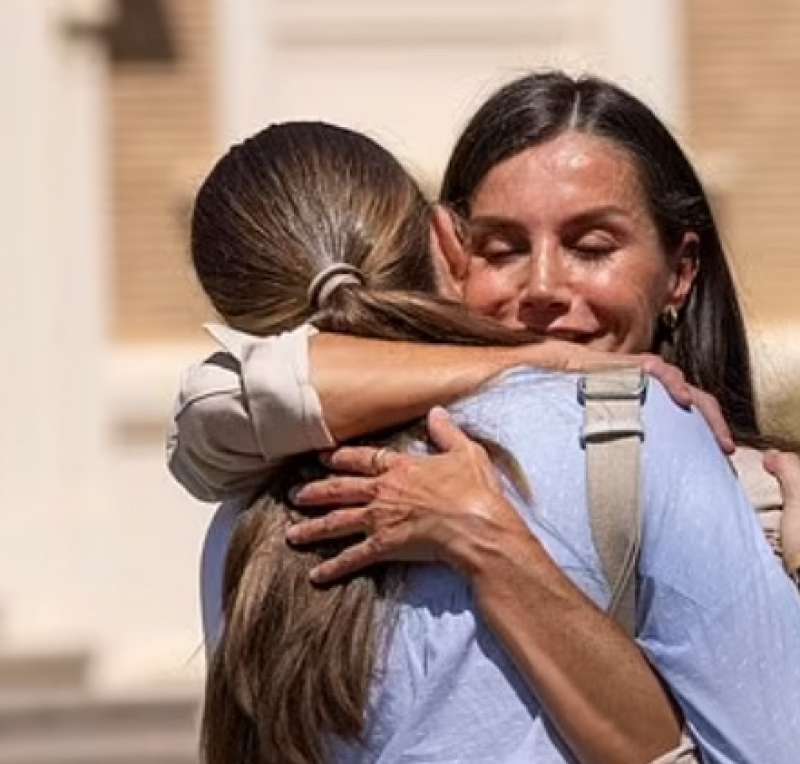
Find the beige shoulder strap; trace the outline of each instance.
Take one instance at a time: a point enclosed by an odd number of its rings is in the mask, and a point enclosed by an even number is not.
[[[579,398],[584,407],[582,442],[586,451],[588,504],[593,540],[612,594],[608,612],[631,637],[635,636],[636,620],[636,570],[641,542],[640,453],[644,433],[641,410],[646,390],[646,378],[639,369],[616,369],[587,375],[579,379]],[[693,741],[685,729],[677,747],[654,760],[651,764],[699,764],[699,757]]]
[[[640,544],[640,447],[644,432],[642,424],[641,407],[646,388],[646,379],[639,369],[619,369],[590,373],[579,379],[579,397],[585,409],[582,441],[586,451],[588,507],[593,540],[612,594],[608,612],[632,637],[635,633],[636,615],[636,568]]]

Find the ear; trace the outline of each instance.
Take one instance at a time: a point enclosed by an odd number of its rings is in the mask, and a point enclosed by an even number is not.
[[[464,285],[468,271],[469,259],[457,230],[453,214],[445,206],[435,204],[430,226],[430,249],[438,279],[440,294],[445,297],[459,301],[463,300]]]
[[[677,311],[681,310],[688,300],[699,268],[699,258],[698,254],[699,238],[694,231],[686,231],[673,257],[673,277],[664,307],[674,307]]]

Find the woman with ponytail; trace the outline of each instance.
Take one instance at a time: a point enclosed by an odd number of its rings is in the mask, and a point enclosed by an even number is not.
[[[385,339],[455,344],[518,346],[534,338],[468,313],[462,306],[437,296],[436,274],[427,247],[430,209],[416,185],[388,153],[361,135],[321,123],[274,125],[234,148],[218,163],[196,196],[192,226],[192,257],[200,283],[229,327],[261,335],[279,334],[309,322],[318,330]],[[400,569],[379,569],[327,590],[309,584],[309,570],[343,545],[331,543],[303,554],[288,547],[284,538],[289,524],[299,516],[286,497],[291,486],[321,474],[316,456],[294,457],[280,466],[239,519],[228,553],[223,597],[225,624],[210,667],[203,725],[203,745],[206,764],[273,762],[311,764],[325,761],[326,742],[334,736],[355,742],[363,733],[368,694],[385,630],[400,583]]]
[[[684,699],[692,732],[721,760],[791,762],[797,722],[789,717],[798,704],[800,655],[789,649],[768,667],[740,662],[778,640],[789,645],[800,624],[800,613],[785,582],[774,575],[769,553],[757,546],[751,512],[701,419],[676,408],[658,385],[652,386],[644,412],[648,427],[647,504],[641,573],[644,580],[640,650],[602,611],[607,596],[586,524],[574,378],[520,370],[460,405],[459,422],[488,443],[503,476],[438,413],[431,418],[433,444],[463,451],[465,473],[442,473],[442,483],[484,486],[470,510],[426,516],[423,502],[414,514],[423,535],[406,539],[401,559],[413,565],[380,564],[330,585],[316,586],[311,579],[329,557],[343,558],[368,527],[323,542],[293,546],[286,541],[297,521],[312,514],[294,488],[326,472],[316,457],[302,456],[276,464],[245,503],[229,541],[222,597],[223,619],[212,657],[203,720],[203,751],[206,764],[361,762],[628,762],[653,760],[677,743],[679,719],[643,651]],[[233,329],[266,336],[300,329],[386,340],[424,343],[442,350],[459,343],[518,363],[533,337],[468,313],[460,304],[437,295],[448,289],[427,250],[429,209],[415,185],[391,156],[359,134],[321,124],[297,123],[270,127],[223,156],[197,195],[192,228],[192,254],[200,282],[219,313]],[[384,448],[371,458],[376,472],[403,458],[397,451],[425,449],[416,432],[390,432],[370,441]],[[708,552],[687,529],[701,513],[719,542],[712,575],[686,575]],[[766,697],[782,697],[782,702],[755,720],[753,670]],[[388,483],[379,514],[402,525],[408,510],[395,515]],[[748,594],[748,618],[739,620],[735,606],[744,586]],[[741,669],[736,676],[718,669],[716,651]],[[689,491],[675,490],[687,470],[694,474]],[[234,346],[241,338],[234,332],[222,335]],[[680,452],[670,445],[681,432]],[[536,505],[526,489],[536,487]]]

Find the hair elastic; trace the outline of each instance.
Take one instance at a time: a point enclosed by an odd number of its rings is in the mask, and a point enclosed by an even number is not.
[[[308,298],[310,303],[315,310],[323,307],[332,293],[342,284],[352,284],[362,286],[366,283],[365,277],[361,270],[355,266],[345,263],[335,263],[325,268],[317,274],[311,282],[308,289]]]

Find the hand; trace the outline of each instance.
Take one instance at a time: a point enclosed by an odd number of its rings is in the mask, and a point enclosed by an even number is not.
[[[764,468],[779,480],[783,499],[783,510],[781,518],[781,544],[783,553],[784,565],[791,574],[800,569],[800,458],[795,453],[770,450],[765,453],[763,461]]]
[[[323,517],[297,523],[287,531],[287,539],[294,544],[305,544],[360,534],[367,537],[311,571],[312,581],[326,583],[354,573],[376,563],[388,561],[441,561],[470,576],[478,567],[481,551],[498,547],[504,538],[529,533],[526,525],[504,496],[494,467],[485,450],[466,436],[452,421],[444,409],[436,407],[428,415],[428,429],[432,441],[443,453],[431,456],[415,456],[369,447],[344,447],[332,453],[325,461],[334,469],[356,474],[334,477],[306,485],[292,499],[299,506],[348,506],[344,509],[334,509]]]
[[[685,408],[695,407],[704,418],[724,453],[731,454],[736,448],[732,433],[714,396],[687,382],[682,369],[667,362],[658,354],[615,354],[583,349],[576,352],[574,344],[570,348],[569,360],[566,366],[567,371],[576,372],[598,370],[621,366],[638,368],[657,379],[676,403]]]

